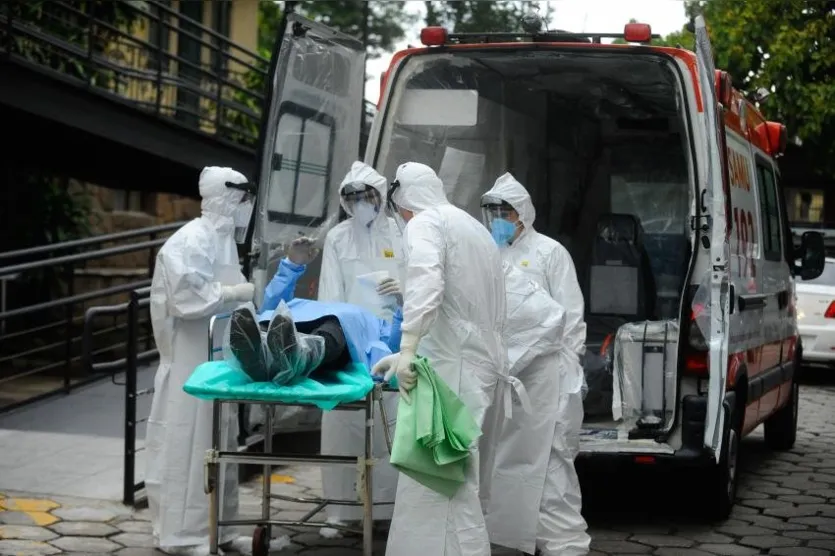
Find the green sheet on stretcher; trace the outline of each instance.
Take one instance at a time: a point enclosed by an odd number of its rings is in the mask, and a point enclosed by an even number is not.
[[[281,386],[268,382],[253,382],[247,374],[235,366],[225,361],[213,361],[204,363],[198,366],[183,386],[185,392],[200,399],[209,400],[221,399],[254,402],[277,402],[314,405],[324,410],[330,410],[340,404],[363,400],[372,389],[374,384],[366,365],[354,363],[343,370],[328,374],[328,381],[318,381],[308,377],[296,384]]]

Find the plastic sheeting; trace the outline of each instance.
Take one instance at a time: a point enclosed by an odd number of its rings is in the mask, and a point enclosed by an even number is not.
[[[239,400],[245,402],[276,402],[292,404],[308,404],[324,410],[331,410],[341,403],[355,402],[363,399],[373,387],[373,381],[365,365],[353,364],[343,370],[331,373],[320,381],[306,378],[290,386],[280,386],[270,382],[253,382],[249,376],[238,367],[226,361],[213,361],[199,365],[183,386],[184,391],[193,396],[206,400]]]
[[[613,399],[613,373],[612,360],[588,349],[582,358],[582,362],[588,390],[583,402],[584,411],[587,416],[611,416]]]
[[[612,413],[614,420],[622,420],[628,427],[649,428],[655,429],[666,425],[677,403],[676,392],[679,329],[677,321],[646,321],[621,325],[615,339]]]
[[[256,216],[252,252],[257,254],[253,275],[256,286],[256,302],[260,303],[264,288],[275,272],[278,262],[286,253],[292,240],[303,234],[322,242],[327,232],[339,219],[338,187],[351,165],[359,156],[359,137],[361,132],[365,49],[360,41],[293,14],[289,16],[283,35],[274,75],[272,102],[265,112],[266,124],[260,161]],[[298,297],[316,298],[315,280],[321,260],[317,259],[309,266],[307,275],[300,280],[297,292]]]
[[[255,382],[272,382],[278,385],[287,385],[294,384],[304,379],[320,365],[325,355],[325,339],[319,336],[300,333],[296,328],[290,310],[283,301],[279,305],[266,331],[262,329],[252,308],[248,306],[237,309],[231,314],[229,325],[226,329],[223,345],[224,360],[241,369]]]

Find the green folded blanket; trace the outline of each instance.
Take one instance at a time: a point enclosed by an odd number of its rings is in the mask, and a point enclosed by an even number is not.
[[[425,358],[417,357],[412,364],[418,375],[416,386],[410,391],[411,405],[401,399],[398,406],[397,421],[390,463],[401,472],[434,491],[452,497],[465,480],[465,473],[469,458],[469,448],[481,435],[481,430],[464,404],[440,378]]]

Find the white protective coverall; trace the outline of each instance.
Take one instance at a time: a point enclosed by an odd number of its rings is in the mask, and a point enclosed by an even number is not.
[[[564,346],[565,310],[525,273],[504,262],[508,314],[505,334],[511,375],[521,380],[530,399],[531,411],[525,412],[514,406],[512,419],[503,421],[498,442],[489,503],[486,518],[491,542],[530,554],[535,553],[540,510],[560,501],[548,500],[544,496],[554,492],[542,490],[547,478],[552,445],[561,447],[567,434],[565,423],[558,422],[560,406],[560,389],[564,374],[575,375],[582,371],[577,354]],[[557,554],[571,556],[588,553],[588,542],[573,543],[555,552],[550,542],[545,544],[543,553],[550,556]]]
[[[226,186],[226,182],[243,183],[247,181],[243,175],[229,168],[207,167],[201,173],[199,181],[202,215],[188,223],[172,235],[158,251],[150,293],[150,311],[154,336],[161,357],[154,383],[155,390],[148,422],[145,442],[147,458],[145,479],[154,534],[161,550],[181,553],[186,547],[203,547],[208,554],[209,505],[204,489],[204,455],[211,447],[212,403],[200,400],[184,392],[181,388],[196,366],[208,360],[208,327],[211,316],[234,309],[244,300],[237,294],[248,285],[240,269],[234,238],[234,217],[244,193]],[[238,505],[236,466],[226,465],[221,488],[224,502],[221,519],[233,519]],[[225,450],[237,450],[237,410],[227,405],[223,418],[222,440]],[[220,543],[228,543],[237,536],[231,528],[222,532]]]
[[[488,449],[495,444],[497,398],[510,390],[504,387],[507,380],[507,355],[502,336],[506,316],[504,282],[498,249],[489,233],[477,220],[448,202],[441,181],[432,169],[422,164],[406,163],[398,168],[396,178],[401,185],[392,195],[394,204],[415,214],[405,227],[404,240],[407,263],[401,346],[417,344],[416,353],[428,358],[437,374],[463,401],[483,431],[482,441],[471,447],[471,463],[467,471],[467,481],[452,498],[436,493],[405,475],[399,477],[394,512],[386,549],[387,556],[485,556],[491,552],[479,494],[480,446]]]
[[[361,162],[355,162],[340,186],[340,201],[343,208],[351,217],[329,231],[325,240],[317,300],[352,303],[376,313],[378,309],[357,282],[357,276],[376,271],[388,271],[391,277],[404,282],[404,263],[401,234],[394,220],[386,216],[385,209],[388,181],[371,167]],[[323,454],[344,455],[362,455],[365,435],[364,416],[358,411],[330,411],[323,413],[321,429],[321,450]],[[391,520],[399,472],[391,466],[379,412],[375,412],[375,440],[374,453],[377,458],[372,477],[374,501],[389,504],[374,507],[374,520]],[[348,466],[322,467],[323,496],[330,499],[357,500],[357,470]],[[373,187],[381,195],[379,211],[370,222],[364,222],[353,214],[352,208],[341,195],[349,184],[363,184]],[[361,521],[362,511],[360,507],[330,505],[326,509],[329,522]],[[396,393],[386,393],[384,397],[389,421],[388,426],[392,426],[396,418],[398,397]],[[377,317],[391,320],[392,315],[389,311]],[[337,532],[323,529],[323,534],[333,536]]]
[[[570,555],[587,553],[590,539],[586,531],[587,525],[581,514],[581,493],[579,479],[573,464],[579,449],[579,438],[583,417],[582,388],[585,380],[581,365],[573,371],[562,373],[557,421],[562,433],[555,436],[542,498],[549,503],[540,508],[540,521],[537,546],[546,554]],[[508,246],[501,249],[502,259],[522,271],[545,290],[566,312],[564,346],[579,356],[585,352],[586,328],[584,317],[584,300],[571,256],[562,244],[534,230],[535,210],[529,193],[509,172],[497,179],[492,189],[485,194],[507,202],[516,210],[524,227],[519,237]]]

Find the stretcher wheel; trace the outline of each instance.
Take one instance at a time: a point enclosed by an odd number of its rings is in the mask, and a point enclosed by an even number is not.
[[[268,556],[269,552],[269,544],[270,540],[268,536],[268,528],[265,526],[256,526],[253,533],[252,542],[252,556]]]

